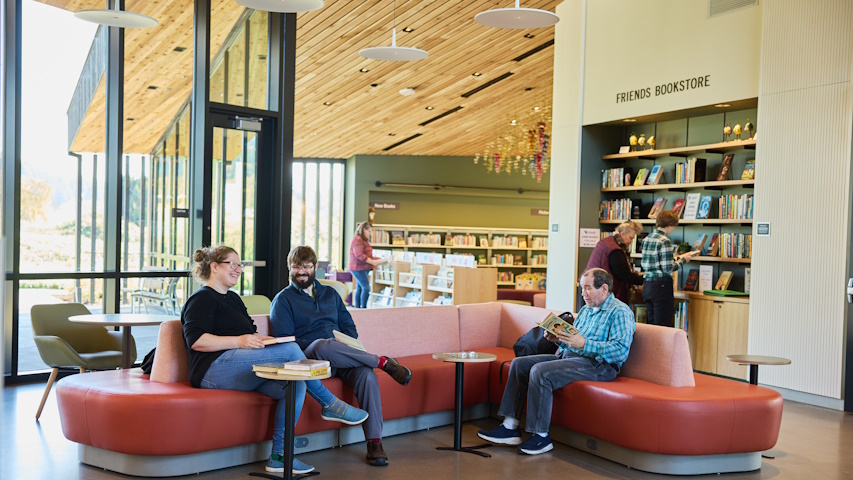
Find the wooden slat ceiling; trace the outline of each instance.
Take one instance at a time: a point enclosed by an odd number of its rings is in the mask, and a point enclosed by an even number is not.
[[[325,8],[298,16],[294,154],[300,158],[347,158],[357,154],[434,155],[475,155],[505,130],[511,118],[526,116],[533,106],[551,106],[554,28],[515,30],[489,28],[472,21],[475,14],[488,9],[513,7],[513,0],[398,0],[396,7],[397,45],[427,49],[430,58],[413,62],[387,62],[365,59],[357,54],[362,48],[390,45],[394,3],[387,0],[326,0]],[[190,93],[192,52],[192,0],[127,0],[126,10],[158,18],[160,27],[126,31],[125,92],[125,116],[135,120],[125,122],[125,152],[148,153]],[[73,151],[103,151],[104,125],[103,82],[73,144]],[[216,53],[244,9],[232,0],[213,0],[211,50]],[[103,8],[103,0],[41,0],[48,4],[73,11],[90,8]],[[558,0],[527,0],[520,6],[554,11]],[[466,98],[461,95],[511,72],[510,76]],[[423,127],[419,124],[457,107],[464,107]],[[544,45],[550,45],[519,61],[513,59]],[[408,86],[417,92],[408,98],[397,93]],[[418,137],[391,149],[386,148],[419,133]],[[187,48],[182,52],[174,52],[175,47]]]

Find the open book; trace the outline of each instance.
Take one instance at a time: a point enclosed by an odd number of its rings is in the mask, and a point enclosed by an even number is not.
[[[336,340],[358,350],[366,351],[366,350],[362,342],[359,340],[334,329],[333,334]]]
[[[295,341],[295,336],[284,336],[282,337],[275,337],[266,339],[262,341],[265,346],[280,343],[286,343]]]
[[[571,324],[552,313],[549,313],[547,317],[539,324],[540,327],[552,334],[557,336],[558,332],[567,333],[573,335],[580,332]]]

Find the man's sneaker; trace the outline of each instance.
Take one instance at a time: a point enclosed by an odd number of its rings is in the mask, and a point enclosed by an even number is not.
[[[404,366],[400,365],[396,359],[388,357],[384,357],[386,360],[384,371],[390,375],[396,382],[404,386],[410,382],[412,374],[411,370]]]
[[[283,455],[276,454],[272,454],[269,459],[265,468],[267,472],[278,473],[282,473],[284,470],[284,460]],[[292,474],[299,474],[308,473],[314,470],[314,467],[294,458],[293,461],[293,465]]]
[[[368,412],[352,406],[341,400],[336,398],[330,405],[322,408],[321,417],[326,420],[339,422],[349,425],[358,425],[365,421],[368,417]]]
[[[375,466],[388,466],[388,458],[382,446],[382,442],[373,442],[367,441],[367,452],[366,457],[370,465]]]
[[[518,445],[522,443],[521,438],[521,433],[520,429],[511,430],[501,425],[491,431],[481,430],[477,431],[479,437],[493,443],[507,445]]]
[[[530,438],[517,447],[518,452],[530,455],[538,455],[549,451],[553,449],[553,445],[549,436],[547,435],[543,437],[537,434],[533,434]]]

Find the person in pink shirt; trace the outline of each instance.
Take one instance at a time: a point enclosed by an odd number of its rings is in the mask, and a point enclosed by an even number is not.
[[[373,256],[372,248],[369,242],[373,232],[373,229],[370,223],[365,221],[358,224],[353,238],[350,245],[350,252],[348,268],[352,275],[355,281],[355,289],[353,295],[354,308],[366,308],[370,290],[368,278],[369,271],[376,266],[386,262],[385,259]]]

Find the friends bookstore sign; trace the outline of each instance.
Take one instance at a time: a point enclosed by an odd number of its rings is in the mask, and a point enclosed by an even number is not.
[[[709,87],[711,74],[707,75],[678,80],[658,85],[622,92],[616,93],[616,104],[624,103],[672,94]]]

